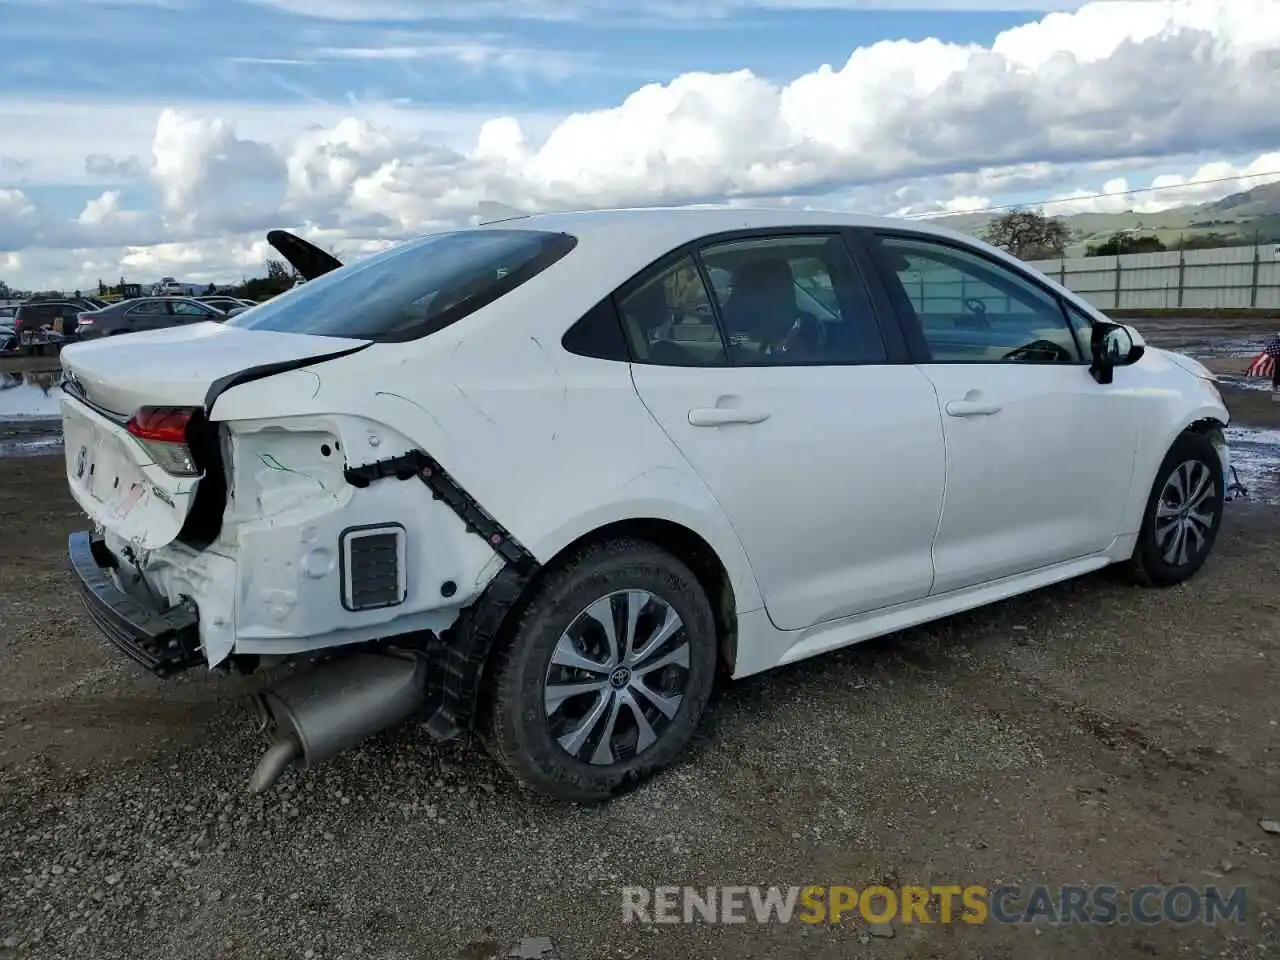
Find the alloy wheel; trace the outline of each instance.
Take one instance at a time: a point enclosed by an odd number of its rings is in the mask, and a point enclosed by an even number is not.
[[[582,610],[561,635],[552,654],[544,682],[544,708],[549,731],[562,749],[575,759],[595,765],[609,765],[631,759],[654,745],[678,713],[690,676],[690,646],[683,621],[670,604],[657,595],[646,590],[621,590],[608,594]]]
[[[1200,460],[1186,460],[1171,472],[1160,494],[1154,528],[1156,546],[1165,562],[1173,566],[1184,566],[1194,561],[1206,547],[1215,519],[1216,508],[1217,482],[1208,466]]]

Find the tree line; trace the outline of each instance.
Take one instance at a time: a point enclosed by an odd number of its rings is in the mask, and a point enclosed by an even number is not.
[[[986,227],[981,236],[983,240],[1012,254],[1020,259],[1030,261],[1062,258],[1076,236],[1064,219],[1045,215],[1035,210],[1015,209],[997,216]],[[1216,232],[1183,237],[1167,245],[1158,236],[1122,230],[1115,232],[1104,240],[1087,245],[1084,253],[1087,257],[1229,247],[1249,242],[1238,236]]]
[[[269,299],[293,287],[300,278],[296,270],[282,260],[268,259],[264,261],[264,275],[244,278],[237,284],[219,286],[211,283],[202,293],[209,295],[219,294],[258,301]],[[0,301],[11,299],[22,299],[28,296],[43,298],[55,298],[67,295],[65,291],[56,290],[38,291],[19,291],[3,280],[0,280]],[[145,295],[150,288],[143,290],[139,285],[127,283],[122,277],[117,287],[99,280],[96,288],[97,294],[118,293],[122,296],[128,296]],[[73,295],[77,297],[81,296],[81,291],[77,289]]]

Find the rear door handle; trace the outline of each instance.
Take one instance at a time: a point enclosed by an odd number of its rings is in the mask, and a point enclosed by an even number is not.
[[[986,402],[970,400],[949,401],[945,408],[947,414],[952,417],[967,418],[993,415],[1001,411],[1001,405]]]
[[[688,414],[688,421],[692,426],[703,427],[712,427],[730,424],[755,424],[763,422],[769,418],[769,413],[762,411],[728,407],[692,408]]]

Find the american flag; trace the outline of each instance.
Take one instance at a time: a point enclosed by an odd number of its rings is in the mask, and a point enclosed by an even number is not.
[[[1272,377],[1275,372],[1277,358],[1280,357],[1280,334],[1272,336],[1267,342],[1260,353],[1255,357],[1246,371],[1246,376]]]

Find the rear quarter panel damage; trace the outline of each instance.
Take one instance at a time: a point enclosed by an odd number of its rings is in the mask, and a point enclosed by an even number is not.
[[[319,388],[293,389],[285,399],[269,380],[237,386],[217,401],[213,418],[230,421],[268,407],[299,418],[341,409],[369,429],[351,429],[342,444],[347,464],[358,466],[418,448],[437,458],[457,482],[544,564],[577,539],[605,525],[632,519],[664,519],[690,528],[713,547],[728,572],[740,613],[759,608],[762,601],[740,543],[706,486],[678,454],[635,395],[628,364],[574,356],[562,350],[557,337],[535,326],[523,337],[501,332],[529,324],[514,316],[489,316],[505,302],[500,300],[483,314],[417,342],[380,345],[318,366]],[[458,601],[474,599],[502,565],[479,537],[463,535],[482,549],[478,556],[466,550],[467,561],[478,560],[459,583]],[[422,484],[382,480],[361,492],[373,495],[399,488],[408,496],[395,507],[407,515],[437,505]],[[368,434],[379,431],[397,440],[370,445]]]
[[[344,415],[288,417],[225,423],[230,495],[218,546],[241,558],[236,601],[237,652],[251,653],[288,652],[376,638],[383,633],[445,628],[471,595],[464,589],[447,596],[443,583],[470,584],[492,554],[486,544],[466,532],[460,520],[416,481],[385,481],[360,490],[345,481],[343,471],[349,451],[375,451],[380,459],[413,449],[412,440],[378,423]],[[339,555],[341,533],[348,528],[398,522],[406,532],[408,594],[404,604],[375,610],[349,611],[341,606]]]

